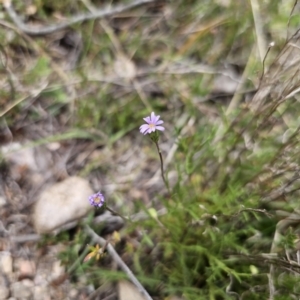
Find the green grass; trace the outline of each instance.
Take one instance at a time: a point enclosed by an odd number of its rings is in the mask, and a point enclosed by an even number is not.
[[[245,299],[267,299],[270,293],[268,279],[271,263],[275,264],[274,285],[277,292],[273,299],[292,299],[299,296],[298,277],[283,264],[287,262],[285,249],[289,249],[291,256],[295,261],[296,225],[291,225],[288,234],[280,243],[276,261],[262,258],[262,253],[269,253],[278,221],[298,207],[297,179],[284,192],[273,199],[274,193],[288,182],[299,171],[298,134],[293,134],[299,125],[299,104],[296,97],[287,100],[276,110],[269,109],[255,113],[248,108],[242,95],[242,100],[232,113],[226,113],[228,102],[212,103],[204,100],[211,95],[217,72],[190,72],[183,74],[174,70],[179,63],[189,69],[196,65],[223,69],[226,64],[233,64],[241,75],[248,66],[242,93],[256,88],[263,69],[257,51],[251,52],[257,41],[255,26],[262,26],[266,44],[272,41],[277,42],[266,60],[266,68],[284,44],[289,16],[293,3],[266,1],[261,5],[260,13],[263,24],[254,24],[251,1],[189,1],[168,2],[159,13],[148,9],[146,14],[142,8],[121,17],[106,21],[110,31],[98,21],[88,21],[73,28],[82,35],[82,51],[76,67],[70,70],[62,68],[65,58],[56,58],[50,37],[38,37],[26,42],[17,35],[11,40],[7,37],[5,49],[11,60],[10,71],[20,80],[24,90],[16,86],[15,100],[5,88],[1,93],[5,99],[4,108],[10,107],[16,99],[22,98],[41,86],[41,82],[47,81],[47,86],[41,91],[37,100],[26,99],[7,111],[4,116],[7,125],[17,129],[25,124],[39,124],[54,117],[60,125],[57,134],[30,141],[29,145],[34,146],[54,141],[73,140],[93,143],[102,149],[106,147],[115,159],[135,145],[140,145],[140,153],[150,152],[148,164],[160,168],[155,148],[147,138],[143,139],[138,130],[143,118],[153,110],[164,120],[167,129],[161,140],[164,158],[177,137],[177,150],[166,171],[177,175],[169,196],[166,189],[158,187],[150,191],[150,203],[142,204],[142,198],[134,201],[131,214],[144,210],[149,215],[148,219],[126,225],[121,234],[123,239],[117,250],[125,256],[130,267],[154,299],[163,299],[176,294],[187,299],[234,299],[230,292],[235,292]],[[75,279],[83,273],[93,285],[106,280],[116,281],[125,277],[123,273],[111,270],[110,258],[106,257],[103,261],[80,264],[72,273]],[[35,1],[38,17],[45,22],[54,22],[53,12],[68,16],[86,9],[81,1]],[[95,157],[77,172],[91,178],[104,170],[113,182],[119,182],[112,171],[117,167]],[[72,265],[79,255],[78,245],[86,243],[89,238],[79,229],[77,238],[66,241],[59,236],[56,241],[69,244],[68,250],[60,256],[65,264]],[[121,53],[133,62],[141,74],[134,78],[120,78],[114,73],[115,61]],[[148,208],[156,209],[167,207],[167,213],[158,217],[159,222],[149,214]],[[291,17],[289,32],[294,33],[299,25],[296,17]],[[281,139],[288,134],[292,136],[284,146]],[[121,214],[129,210],[118,205],[118,210]],[[28,54],[31,47],[36,50],[35,54]],[[146,159],[137,158],[138,165]],[[141,165],[141,169],[147,174],[145,165]],[[187,115],[182,125],[180,118]],[[229,102],[234,95],[227,95]],[[131,180],[132,188],[137,188]],[[228,6],[219,4],[229,2]],[[18,9],[23,11],[20,3]],[[16,45],[24,48],[18,50]]]

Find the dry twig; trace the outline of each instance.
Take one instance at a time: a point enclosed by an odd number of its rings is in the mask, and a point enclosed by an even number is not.
[[[298,0],[295,0],[294,4],[290,13],[289,18],[287,24],[287,34],[286,41],[288,41],[288,32],[290,24],[291,19],[293,15],[295,8],[298,2]]]
[[[279,103],[289,98],[298,93],[300,78],[300,71],[299,67],[300,55],[300,30],[298,30],[288,41],[283,47],[283,49],[269,68],[268,72],[264,74],[263,79],[258,90],[250,104],[250,108],[255,112],[261,112],[271,103]]]
[[[263,31],[263,23],[262,18],[260,13],[261,9],[257,0],[250,0],[251,4],[253,16],[255,27],[257,42],[258,50],[261,62],[263,59],[267,51],[266,40],[265,35]]]
[[[46,26],[40,27],[36,27],[30,26],[24,23],[15,11],[12,5],[11,0],[3,0],[3,5],[10,18],[21,31],[29,35],[47,35],[74,25],[78,23],[90,20],[99,19],[107,17],[118,14],[131,9],[142,5],[154,2],[156,0],[137,0],[130,3],[126,5],[119,5],[112,8],[106,8],[97,10],[92,13],[82,14],[77,15],[70,18],[65,22],[57,24]]]

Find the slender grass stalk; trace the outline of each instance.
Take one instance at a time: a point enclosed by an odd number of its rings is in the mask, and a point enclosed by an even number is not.
[[[116,215],[120,217],[126,222],[132,222],[130,219],[123,216],[114,210],[110,208],[107,206],[105,206],[105,209],[112,213],[114,215]]]
[[[163,180],[165,185],[168,190],[168,192],[170,192],[169,187],[169,185],[165,177],[164,172],[164,167],[162,154],[159,146],[157,141],[154,141],[155,144],[159,155],[160,160],[161,174]]]

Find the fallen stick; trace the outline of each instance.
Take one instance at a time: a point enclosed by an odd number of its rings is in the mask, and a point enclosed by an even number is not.
[[[11,0],[3,0],[2,2],[5,9],[10,18],[21,31],[29,35],[45,35],[50,34],[55,32],[69,27],[75,24],[80,22],[108,17],[113,15],[118,14],[136,7],[156,1],[157,0],[137,0],[130,3],[126,5],[119,5],[112,8],[108,8],[96,10],[92,13],[82,14],[76,15],[70,18],[65,22],[57,24],[46,26],[40,26],[38,27],[25,24],[19,16],[14,9],[12,5]]]

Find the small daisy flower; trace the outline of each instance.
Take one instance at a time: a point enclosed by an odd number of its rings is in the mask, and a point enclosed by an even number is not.
[[[93,258],[94,256],[96,260],[98,260],[104,256],[104,251],[98,244],[94,247],[95,246],[89,246],[91,251],[84,259],[84,262],[86,262]]]
[[[145,134],[143,135],[149,134],[156,131],[157,130],[163,131],[166,129],[162,126],[158,126],[164,123],[162,120],[158,120],[160,119],[160,116],[158,114],[157,117],[153,111],[151,114],[151,115],[145,118],[142,118],[148,123],[146,124],[141,125],[139,129],[141,133]]]
[[[89,197],[89,201],[92,206],[98,207],[102,207],[104,205],[105,199],[103,195],[99,192],[90,196]]]

